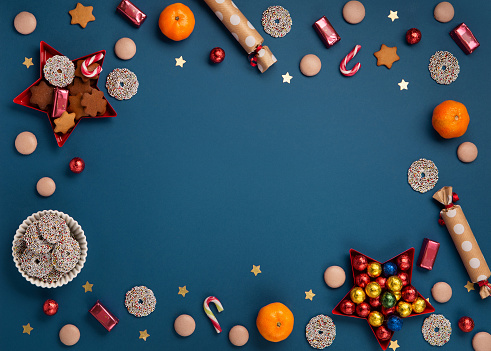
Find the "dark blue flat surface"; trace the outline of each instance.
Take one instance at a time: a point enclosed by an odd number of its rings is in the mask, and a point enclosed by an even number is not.
[[[488,214],[491,173],[489,95],[491,44],[489,25],[490,2],[453,0],[456,16],[445,25],[433,19],[433,8],[439,1],[364,1],[367,15],[362,24],[348,25],[341,16],[345,1],[235,1],[263,37],[279,61],[263,74],[249,66],[243,50],[203,1],[187,1],[197,19],[193,35],[181,42],[167,41],[158,29],[158,15],[171,1],[134,1],[149,16],[139,30],[114,11],[119,0],[82,2],[94,6],[95,21],[83,28],[70,24],[69,12],[77,1],[25,1],[5,2],[2,7],[0,63],[2,67],[0,141],[1,250],[2,304],[0,336],[1,350],[64,350],[57,333],[65,323],[77,324],[83,337],[73,349],[130,350],[233,350],[227,335],[231,327],[240,323],[250,331],[250,340],[243,350],[311,350],[305,339],[305,326],[312,316],[329,313],[352,286],[349,252],[350,247],[383,262],[413,246],[418,254],[425,236],[442,243],[433,271],[414,268],[413,285],[451,321],[454,331],[444,350],[469,350],[474,332],[490,330],[491,301],[463,288],[469,278],[446,229],[437,224],[439,208],[430,196],[444,185],[452,185],[485,256],[491,261],[490,219]],[[127,102],[108,98],[118,117],[82,121],[62,148],[57,147],[46,114],[13,104],[12,100],[39,77],[39,43],[41,39],[72,59],[104,49],[108,50],[98,87],[106,93],[104,79],[115,67],[128,68],[137,74],[140,85],[137,95]],[[73,216],[84,229],[88,243],[88,259],[81,273],[68,285],[54,289],[36,288],[18,273],[11,256],[12,239],[20,223],[34,212],[53,208]],[[260,307],[275,301],[286,303],[295,315],[295,329],[286,341],[276,344],[263,340],[254,324]],[[432,108],[448,98],[465,103],[470,115],[470,125],[464,137],[444,141],[431,127]],[[380,350],[366,322],[335,315],[337,334],[331,350]],[[430,56],[438,50],[448,50],[458,58],[462,72],[453,84],[441,87],[432,80],[427,69]],[[441,176],[435,189],[425,194],[414,192],[407,183],[407,171],[412,162],[423,157],[435,161]],[[293,29],[284,39],[269,38],[260,25],[261,14],[270,4],[287,7],[293,19]],[[158,307],[150,316],[139,319],[128,314],[124,306],[124,294],[135,285],[146,285],[155,292]],[[433,349],[421,336],[422,316],[408,319],[394,338],[400,346],[399,351]],[[465,55],[447,33],[461,22],[466,22],[482,45],[472,55]],[[325,14],[343,39],[333,47],[326,50],[311,24]],[[109,334],[87,311],[99,298],[121,321]],[[225,310],[216,315],[224,331],[217,336],[201,305],[206,296],[217,295]],[[35,32],[25,37],[13,30],[13,17],[22,10],[33,12],[39,21]],[[15,135],[28,129],[38,137],[38,148],[31,156],[21,156],[14,148]],[[350,79],[339,74],[339,62],[357,43],[363,47],[353,61],[362,63],[360,71]],[[334,290],[325,285],[322,272],[330,265],[341,265],[349,276],[344,286]],[[183,312],[194,316],[198,328],[191,337],[183,339],[173,331],[173,320]],[[391,69],[376,66],[374,54],[382,45],[397,46],[400,59]],[[322,60],[322,71],[313,78],[304,77],[297,68],[301,57],[312,52]],[[114,43],[123,36],[134,39],[138,53],[129,61],[120,61],[113,52]],[[457,146],[466,140],[476,143],[480,153],[475,163],[463,164],[456,157]],[[430,288],[440,280],[451,284],[454,296],[447,304],[437,304],[431,297]],[[44,175],[53,178],[58,186],[53,196],[44,199],[36,194],[35,183]],[[41,304],[50,297],[58,301],[61,310],[53,317],[44,316]],[[209,51],[218,45],[226,51],[225,61],[217,66],[208,62]],[[410,27],[420,28],[424,39],[410,47],[403,38]],[[77,176],[69,171],[68,162],[77,155],[86,161],[86,170]],[[456,323],[465,314],[475,320],[475,331],[464,335]],[[26,70],[23,57],[32,57],[35,65]],[[187,61],[182,68],[175,66],[175,58],[182,56]],[[137,337],[145,328],[151,336],[145,342]],[[398,11],[399,19],[391,23],[388,10]],[[34,328],[30,336],[21,332],[27,322]],[[408,90],[399,91],[398,81],[409,81]],[[86,280],[94,284],[92,292],[83,293]],[[255,277],[249,270],[260,264],[262,273]],[[292,74],[291,84],[282,83],[282,74]],[[184,298],[176,293],[185,284],[189,292]],[[316,294],[312,301],[305,300],[305,290]]]

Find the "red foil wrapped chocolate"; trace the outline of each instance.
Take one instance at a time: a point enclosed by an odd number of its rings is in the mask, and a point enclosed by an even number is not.
[[[117,10],[119,12],[135,25],[135,26],[140,27],[140,26],[145,20],[147,16],[139,9],[132,3],[128,0],[122,0],[120,4],[118,5]]]
[[[51,116],[53,118],[57,118],[61,116],[66,110],[68,105],[68,100],[69,92],[67,89],[63,89],[55,87],[54,90],[53,104],[53,108]]]
[[[454,28],[449,34],[461,49],[467,54],[471,54],[476,48],[480,46],[480,44],[465,23],[461,23],[461,24]]]
[[[440,244],[427,238],[425,238],[422,245],[418,259],[417,264],[419,267],[427,269],[432,270],[439,248]]]
[[[108,331],[111,331],[116,324],[118,324],[119,320],[117,317],[116,317],[110,312],[101,304],[99,300],[96,303],[89,311]]]
[[[324,15],[323,17],[314,23],[313,26],[320,38],[323,42],[328,49],[335,44],[340,41],[341,38],[328,20]]]

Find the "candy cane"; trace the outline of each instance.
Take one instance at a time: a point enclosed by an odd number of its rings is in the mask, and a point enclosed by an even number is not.
[[[102,59],[105,56],[101,53],[99,53],[85,60],[84,61],[81,66],[81,71],[84,76],[90,78],[92,78],[96,76],[101,73],[102,69],[102,67],[100,66],[96,67],[93,71],[89,71],[88,68],[91,64]]]
[[[216,318],[212,312],[209,306],[209,305],[212,301],[215,305],[218,311],[219,312],[223,311],[223,308],[220,302],[217,298],[213,296],[210,296],[205,299],[203,304],[204,310],[206,314],[211,321],[217,333],[220,333],[222,330]]]
[[[361,48],[361,45],[356,45],[352,51],[350,51],[348,55],[341,61],[340,68],[341,73],[345,76],[352,76],[357,73],[361,66],[359,62],[354,65],[353,69],[349,70],[346,69],[346,65],[358,52]]]

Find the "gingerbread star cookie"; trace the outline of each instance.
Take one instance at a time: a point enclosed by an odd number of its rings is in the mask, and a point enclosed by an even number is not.
[[[81,105],[86,108],[84,110],[86,114],[92,117],[98,116],[96,115],[105,113],[107,101],[104,98],[104,93],[96,89],[92,89],[91,93],[86,93],[82,95]]]
[[[52,104],[53,98],[53,87],[48,86],[48,84],[43,80],[36,86],[31,87],[30,90],[31,94],[30,103],[38,106],[42,110],[47,110],[48,105]]]
[[[78,93],[77,95],[72,95],[68,97],[69,103],[69,105],[67,109],[68,112],[71,112],[76,114],[75,120],[78,121],[81,117],[86,116],[84,109],[85,108],[81,105],[82,93]]]
[[[60,117],[53,120],[55,127],[54,132],[57,133],[66,134],[69,130],[75,126],[75,113],[69,113],[65,110],[62,115]]]
[[[397,55],[397,47],[388,47],[384,44],[381,45],[381,50],[374,53],[374,55],[377,59],[377,66],[385,65],[388,69],[390,69],[395,61],[397,61],[401,58]]]
[[[72,18],[71,20],[71,24],[78,24],[83,28],[85,28],[88,22],[96,20],[94,19],[96,18],[92,15],[93,7],[91,6],[84,6],[80,3],[77,3],[76,8],[72,10],[69,11],[69,15],[70,14]]]

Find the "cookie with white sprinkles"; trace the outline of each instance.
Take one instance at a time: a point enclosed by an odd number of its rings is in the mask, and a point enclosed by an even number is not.
[[[323,349],[331,345],[335,338],[336,334],[336,328],[334,324],[332,319],[328,316],[323,315],[319,315],[312,318],[309,322],[306,327],[306,336],[307,340],[312,347],[318,349]]]
[[[121,69],[116,67],[107,77],[106,82],[106,87],[108,91],[109,95],[119,100],[127,100],[134,96],[137,92],[139,84],[136,74],[129,70],[125,68]]]
[[[68,86],[73,80],[75,76],[75,67],[72,61],[68,57],[59,55],[55,55],[47,60],[43,68],[44,76],[49,83],[55,86],[62,88]]]
[[[133,314],[137,317],[143,317],[148,315],[155,310],[156,303],[156,299],[154,295],[153,291],[145,286],[136,286],[126,293],[125,301],[125,305],[129,313]]]
[[[30,276],[34,277],[41,278],[49,274],[53,267],[51,255],[48,253],[35,253],[34,251],[27,249],[21,257],[21,267],[24,272]]]
[[[77,264],[80,258],[81,250],[80,245],[77,240],[76,240],[70,236],[57,243],[53,250],[52,254],[53,258],[53,262],[55,269],[63,273],[67,273],[73,269]]]
[[[40,218],[40,219],[37,223],[39,230],[40,234],[44,239],[50,243],[54,244],[69,236],[70,232],[65,220],[58,216],[51,213],[49,213]]]
[[[49,253],[52,249],[52,245],[42,237],[36,222],[31,224],[30,224],[26,230],[26,232],[23,237],[24,240],[28,248],[32,251],[38,253]]]

